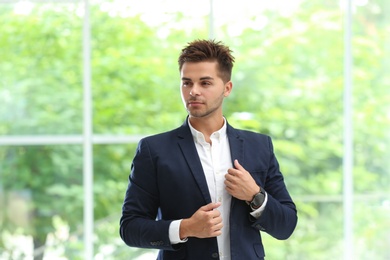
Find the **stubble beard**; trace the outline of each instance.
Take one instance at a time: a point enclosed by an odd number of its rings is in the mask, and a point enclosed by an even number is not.
[[[207,117],[211,114],[217,110],[217,108],[212,109],[208,110],[207,109],[204,111],[200,109],[187,109],[188,114],[192,117],[197,118],[202,118]]]
[[[191,109],[187,107],[187,111],[190,116],[196,118],[204,118],[208,117],[214,113],[222,106],[223,98],[224,98],[223,93],[217,101],[216,100],[217,104],[216,105],[210,108],[208,108],[207,103],[204,103],[205,109],[202,108],[198,109]]]

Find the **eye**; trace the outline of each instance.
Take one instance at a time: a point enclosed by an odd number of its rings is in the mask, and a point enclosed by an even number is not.
[[[202,85],[207,86],[211,85],[211,82],[207,81],[203,81],[202,84]]]
[[[189,81],[183,81],[182,84],[183,87],[187,87],[190,86],[191,82]]]

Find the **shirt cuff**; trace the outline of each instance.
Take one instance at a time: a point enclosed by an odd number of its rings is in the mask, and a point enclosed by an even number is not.
[[[175,244],[182,243],[186,242],[188,239],[186,238],[183,240],[180,239],[180,226],[182,219],[180,220],[176,220],[172,221],[169,227],[169,237],[171,244]]]
[[[263,203],[259,208],[254,210],[251,208],[253,211],[249,213],[255,218],[258,219],[260,217],[264,210],[268,200],[268,196],[266,192],[265,193],[265,198]]]

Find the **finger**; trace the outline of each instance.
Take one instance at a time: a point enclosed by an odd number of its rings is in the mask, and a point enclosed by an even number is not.
[[[210,216],[214,219],[220,218],[220,214],[221,215],[219,211],[220,210],[215,210],[211,211],[211,212]]]
[[[220,229],[216,230],[209,236],[212,237],[216,237],[221,235],[222,233]]]
[[[226,181],[227,181],[231,182],[233,179],[234,175],[235,174],[230,171],[229,170],[227,174],[225,174],[225,184],[226,186]]]
[[[236,169],[240,170],[244,170],[245,172],[245,170],[241,164],[239,163],[237,159],[234,160],[234,165]]]
[[[201,207],[201,209],[205,211],[209,211],[213,210],[217,208],[221,205],[221,202],[217,202],[215,203],[210,203],[206,205]]]
[[[223,227],[223,223],[219,223],[215,225],[214,226],[213,228],[215,233],[215,231],[220,231]]]
[[[228,174],[228,175],[232,176],[236,176],[240,174],[240,170],[236,168],[229,168],[227,172]]]

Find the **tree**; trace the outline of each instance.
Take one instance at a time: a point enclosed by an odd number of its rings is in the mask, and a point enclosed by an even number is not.
[[[219,39],[231,46],[237,59],[233,75],[234,89],[223,111],[230,124],[271,135],[289,189],[298,206],[299,222],[293,237],[286,241],[280,242],[263,235],[268,259],[324,259],[331,255],[342,255],[342,213],[342,165],[343,29],[343,16],[336,3],[320,4],[306,2],[302,4],[297,12],[287,18],[274,11],[264,12],[269,23],[260,30],[245,28],[237,38],[229,35],[229,24],[218,29]],[[187,18],[185,14],[175,13],[167,21],[157,25],[146,24],[142,16],[121,15],[96,4],[91,8],[92,44],[93,127],[95,134],[126,134],[147,135],[167,130],[182,123],[185,117],[185,111],[180,101],[178,71],[176,58],[184,42],[208,36],[206,27],[180,27]],[[1,75],[0,96],[0,134],[80,134],[82,130],[82,117],[81,18],[76,14],[77,5],[36,5],[29,16],[14,15],[9,7],[1,6],[0,19],[4,32],[0,40],[0,71]],[[71,259],[83,259],[82,234],[82,148],[77,145],[55,145],[57,146],[0,147],[0,228],[0,257],[14,259],[23,258],[18,248],[11,248],[9,241],[21,235],[31,237],[37,251],[36,260],[55,252]],[[355,205],[356,243],[360,245],[355,254],[356,259],[386,259],[389,224],[387,220],[386,193],[378,193],[389,188],[388,166],[389,148],[389,78],[387,74],[389,50],[383,47],[390,41],[386,33],[389,29],[384,17],[374,12],[386,4],[371,1],[368,6],[360,9],[355,13],[354,58],[355,189],[357,201]],[[146,251],[127,248],[119,238],[118,231],[120,209],[136,144],[94,145],[95,250],[97,259],[125,259],[139,255]],[[15,217],[15,208],[26,213]],[[368,197],[377,193],[379,197]]]

